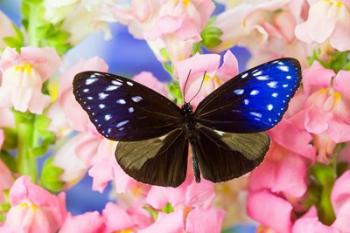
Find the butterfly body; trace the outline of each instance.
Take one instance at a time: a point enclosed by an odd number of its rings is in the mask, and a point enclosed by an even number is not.
[[[87,113],[99,132],[108,139],[119,141],[115,153],[116,159],[123,170],[138,181],[155,185],[176,187],[184,181],[187,173],[188,152],[190,143],[192,151],[192,166],[197,183],[201,176],[214,182],[219,182],[238,177],[252,170],[262,161],[269,146],[270,141],[267,135],[262,132],[271,128],[279,122],[287,109],[289,100],[294,94],[299,85],[301,76],[300,66],[297,60],[290,58],[285,58],[269,62],[249,70],[233,78],[221,86],[200,102],[194,111],[190,103],[185,103],[181,108],[163,96],[144,86],[127,78],[107,73],[92,71],[80,73],[75,77],[73,85],[75,97]]]

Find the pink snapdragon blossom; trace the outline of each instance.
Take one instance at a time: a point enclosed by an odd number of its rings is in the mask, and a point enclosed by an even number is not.
[[[310,7],[307,20],[296,27],[295,33],[298,38],[303,41],[307,43],[315,42],[319,43],[323,43],[329,40],[331,46],[340,51],[345,51],[350,49],[350,23],[350,6],[348,5],[348,1],[334,0],[329,1],[321,0],[316,1],[308,1],[311,6]]]
[[[175,62],[175,68],[177,75],[179,79],[180,87],[185,96],[185,101],[188,102],[196,94],[198,90],[199,92],[197,96],[192,100],[191,104],[196,107],[201,100],[222,84],[238,74],[238,63],[236,57],[228,50],[223,57],[223,63],[220,67],[220,55],[216,54],[197,54],[192,57],[179,62]],[[206,73],[204,80],[203,85],[199,91],[199,88],[203,78],[205,71]],[[190,71],[191,71],[189,78],[188,76]],[[187,77],[188,77],[187,83],[186,82]]]
[[[22,47],[20,53],[17,53],[15,49],[11,48],[6,48],[2,54],[0,60],[0,69],[2,73],[2,79],[0,89],[0,107],[9,107],[13,106],[17,111],[26,111],[28,110],[34,113],[41,113],[45,107],[49,104],[50,100],[49,96],[44,95],[41,91],[43,83],[49,78],[58,67],[60,63],[60,59],[54,49],[48,48]]]
[[[164,83],[158,81],[156,77],[154,77],[152,73],[143,71],[144,72],[142,72],[138,74],[133,77],[133,80],[142,84],[163,95],[167,97],[169,96]]]
[[[0,48],[5,48],[6,46],[3,40],[6,37],[14,36],[15,34],[14,26],[13,24],[7,16],[1,11],[0,12]]]
[[[8,233],[23,232],[34,233],[38,232],[47,233],[56,232],[63,223],[65,218],[66,218],[67,212],[65,208],[65,195],[63,192],[57,196],[51,194],[44,189],[32,183],[28,177],[22,176],[16,180],[11,188],[9,197],[10,199],[11,208],[7,214],[5,223],[0,228],[0,232]]]
[[[87,233],[99,233],[104,232],[105,226],[105,222],[104,224],[105,219],[96,211],[92,212],[87,212],[83,214],[75,216],[70,215],[69,213],[65,220],[65,221],[60,229],[59,233],[78,233],[82,232]]]
[[[148,227],[141,230],[142,233],[157,232],[183,232],[181,231],[197,233],[214,232],[212,233],[220,232],[224,216],[224,211],[211,206],[215,196],[213,183],[202,179],[201,183],[196,183],[192,175],[188,175],[183,184],[176,188],[152,186],[146,198],[146,203],[150,205],[156,210],[160,211],[158,216],[154,223]],[[168,213],[163,213],[162,209],[168,205],[172,206],[173,210]],[[208,220],[204,223],[200,223],[203,218]],[[186,219],[186,224],[184,224],[184,219]],[[169,224],[170,221],[173,224]]]
[[[9,189],[13,183],[14,181],[12,174],[10,170],[2,160],[0,160],[0,202],[2,202],[4,198],[4,191]],[[1,139],[1,129],[0,131],[0,141]],[[1,143],[0,146],[1,148]]]
[[[305,128],[309,133],[313,134],[313,141],[318,150],[318,159],[324,161],[328,161],[328,156],[332,154],[336,144],[337,143],[345,142],[350,140],[350,110],[349,106],[350,102],[350,91],[349,87],[350,83],[350,72],[341,70],[336,75],[333,70],[326,69],[316,62],[308,69],[304,70],[303,77],[303,91],[298,93],[296,97],[300,99],[303,103],[298,107],[301,109],[295,111],[293,118],[296,126]]]
[[[168,59],[175,61],[185,59],[191,55],[193,44],[201,40],[200,33],[208,21],[215,7],[213,2],[209,0],[175,1],[147,0],[145,1],[133,0],[128,7],[115,6],[115,19],[124,24],[128,25],[129,30],[135,37],[139,38],[146,39],[159,60],[163,61]],[[170,56],[164,57],[160,52],[165,49]]]

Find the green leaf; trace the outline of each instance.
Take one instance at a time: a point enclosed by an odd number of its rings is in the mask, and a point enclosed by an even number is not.
[[[172,95],[173,99],[176,102],[174,103],[180,104],[178,103],[183,103],[184,101],[181,90],[179,84],[180,83],[176,80],[174,80],[168,84],[168,90],[171,95]]]
[[[17,167],[15,159],[15,157],[11,155],[11,154],[6,151],[2,150],[1,152],[0,150],[0,158],[12,172],[17,172]]]
[[[47,189],[52,192],[56,193],[60,191],[64,188],[64,183],[61,179],[61,175],[64,173],[63,169],[58,167],[53,164],[53,157],[51,157],[45,161],[42,171],[40,180],[40,184]]]
[[[54,143],[55,141],[55,134],[48,129],[51,121],[51,119],[44,115],[37,115],[34,122],[34,130],[33,134],[34,136],[32,153],[36,156],[41,156],[45,154],[48,150],[50,145]]]
[[[2,147],[4,149],[15,149],[17,146],[17,133],[16,129],[10,128],[3,128],[5,136],[4,138],[5,140]]]
[[[174,212],[174,208],[171,203],[168,202],[162,209],[162,213],[163,212],[168,214]]]

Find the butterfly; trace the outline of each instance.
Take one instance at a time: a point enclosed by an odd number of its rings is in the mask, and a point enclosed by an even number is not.
[[[185,180],[187,171],[189,143],[192,149],[192,165],[196,181],[200,183],[201,175],[206,179],[215,182],[220,182],[239,177],[252,170],[261,163],[269,147],[270,138],[263,132],[273,127],[279,122],[287,109],[290,100],[299,86],[301,78],[301,68],[299,62],[292,58],[284,58],[265,63],[240,74],[225,83],[202,100],[194,112],[190,103],[184,103],[181,108],[165,97],[150,89],[130,79],[113,74],[95,71],[88,71],[77,74],[74,79],[73,90],[76,99],[89,116],[99,133],[108,139],[118,141],[115,153],[117,162],[126,173],[140,182],[156,185],[177,187]]]

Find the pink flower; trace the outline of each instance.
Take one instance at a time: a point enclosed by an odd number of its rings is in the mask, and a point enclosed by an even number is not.
[[[292,224],[291,218],[293,206],[288,201],[283,198],[273,194],[266,190],[262,190],[249,194],[247,202],[247,209],[248,213],[251,217],[259,222],[264,225],[273,229],[279,233],[286,233],[290,232]]]
[[[293,226],[292,233],[340,233],[342,232],[338,230],[331,226],[327,226],[320,222],[317,216],[317,212],[315,207],[312,207],[307,213],[296,221]]]
[[[118,7],[115,8],[115,19],[129,26],[129,30],[136,38],[145,38],[157,56],[159,60],[181,60],[186,58],[191,55],[193,44],[201,40],[200,33],[208,21],[215,7],[212,1],[208,0],[178,1],[169,1],[151,0],[143,1],[133,0],[130,6],[126,8]],[[164,48],[169,57],[164,57],[161,52]]]
[[[146,198],[146,203],[159,212],[157,218],[153,224],[146,228],[141,230],[142,233],[155,232],[191,232],[195,233],[214,232],[220,232],[224,214],[223,210],[210,207],[215,196],[213,183],[203,180],[199,183],[196,183],[193,176],[188,175],[188,176],[183,184],[176,188],[172,188],[152,186]],[[163,213],[162,211],[168,204],[174,209],[169,213]],[[204,223],[198,223],[205,218],[209,219]],[[185,219],[186,223],[185,225],[183,219]]]
[[[166,89],[165,84],[160,82],[156,77],[154,77],[152,73],[144,71],[138,74],[133,77],[133,80],[138,82],[167,97],[168,97],[168,93]]]
[[[90,161],[91,167],[89,170],[89,174],[93,179],[93,190],[97,191],[102,192],[110,180],[115,182],[115,189],[117,193],[124,193],[129,191],[133,194],[137,196],[143,196],[148,192],[149,186],[138,182],[126,174],[122,169],[117,162],[115,158],[115,151],[117,143],[106,139],[99,140],[99,143],[96,152]]]
[[[60,194],[57,196],[51,194],[44,189],[32,183],[28,177],[22,176],[15,181],[10,191],[10,198],[11,208],[7,214],[5,223],[1,226],[0,231],[5,233],[23,232],[34,233],[38,232],[47,233],[56,232],[63,223],[67,213],[65,207],[65,197],[64,193]]]
[[[17,53],[15,49],[6,48],[2,54],[0,60],[0,69],[2,72],[2,80],[0,88],[0,98],[1,100],[0,107],[9,107],[13,106],[17,111],[26,111],[28,110],[34,113],[41,113],[45,107],[49,104],[50,100],[49,96],[44,95],[41,91],[44,80],[45,82],[49,77],[58,67],[60,63],[60,59],[56,52],[51,48],[47,48],[23,47],[20,53]]]
[[[78,233],[82,232],[87,233],[101,233],[105,229],[104,218],[96,211],[92,212],[88,212],[80,215],[74,216],[70,215],[69,213],[59,232],[60,233]]]
[[[323,43],[329,40],[330,44],[336,49],[341,51],[345,51],[350,49],[350,44],[349,40],[350,36],[350,11],[349,5],[345,5],[346,1],[336,0],[338,1],[328,1],[321,0],[317,1],[309,1],[310,7],[307,20],[296,27],[295,33],[298,38],[303,41],[307,43],[317,42],[318,43]]]
[[[3,40],[6,37],[14,36],[15,34],[14,26],[13,24],[7,16],[1,11],[0,12],[0,20],[1,24],[0,29],[0,48],[5,48],[6,46]]]
[[[280,147],[273,143],[270,147],[270,149],[265,157],[263,163],[259,166],[251,173],[249,185],[249,192],[256,192],[262,189],[268,189],[272,192],[278,194],[284,194],[284,196],[289,197],[299,198],[306,192],[307,188],[306,178],[307,172],[307,165],[305,159],[297,154],[286,150]]]
[[[151,223],[151,219],[148,213],[142,208],[133,208],[125,209],[113,203],[108,203],[103,211],[103,215],[105,219],[106,229],[106,233],[111,232],[135,232],[139,229],[147,226]]]
[[[221,209],[210,208],[208,209],[196,208],[189,213],[186,220],[186,232],[197,233],[217,233],[221,232],[221,227],[223,222],[224,216],[224,211],[220,210]]]
[[[76,74],[80,72],[92,70],[96,71],[107,72],[108,68],[107,64],[101,58],[95,57],[90,59],[81,61],[76,64],[72,67],[68,69],[65,73],[61,75],[60,80],[60,96],[58,101],[66,116],[70,127],[78,131],[83,132],[90,132],[97,133],[96,129],[92,124],[87,114],[81,107],[74,97],[72,89],[72,83],[74,78]]]
[[[331,70],[326,69],[316,62],[310,68],[305,70],[303,76],[303,92],[300,92],[298,98],[302,100],[299,111],[299,113],[297,110],[292,118],[296,126],[305,128],[309,133],[313,134],[313,141],[318,150],[318,160],[327,161],[329,155],[333,152],[336,143],[346,142],[350,140],[350,107],[349,109],[350,99],[349,88],[350,72],[346,71],[339,71],[337,75]]]
[[[179,62],[175,63],[175,68],[179,79],[180,87],[185,96],[185,101],[187,102],[191,100],[198,91],[200,93],[190,102],[195,108],[200,101],[215,89],[225,82],[229,80],[238,74],[238,65],[237,60],[233,54],[229,50],[224,54],[223,63],[220,67],[220,55],[214,54],[197,54],[192,57]],[[199,88],[203,78],[204,72],[206,72],[206,75],[204,79],[203,85],[199,91]],[[190,71],[192,72],[188,78],[186,86],[185,85],[187,77]]]
[[[4,198],[4,191],[9,189],[13,183],[14,180],[10,170],[2,160],[0,160],[0,202],[2,202]],[[0,129],[0,148],[1,146],[1,138],[2,132]]]
[[[237,1],[231,4],[228,3],[229,9],[218,15],[214,25],[220,29],[223,33],[221,37],[222,43],[214,50],[219,51],[227,49],[235,45],[245,45],[249,47],[261,47],[271,36],[279,39],[281,43],[286,44],[291,43],[294,39],[294,35],[293,31],[296,24],[296,20],[300,17],[300,8],[291,3],[288,5],[289,1],[282,0],[274,1],[263,0],[256,3],[256,2]],[[235,18],[234,22],[231,18]]]

